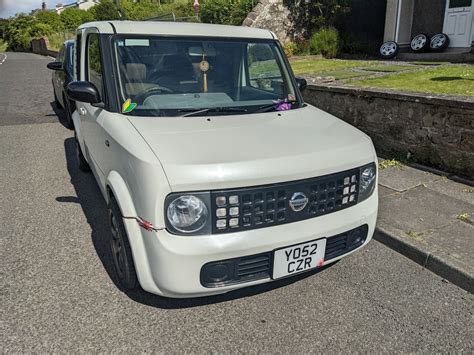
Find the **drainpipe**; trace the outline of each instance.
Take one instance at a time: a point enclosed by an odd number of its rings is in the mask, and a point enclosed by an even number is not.
[[[399,37],[400,23],[401,17],[402,1],[404,0],[398,0],[397,9],[397,16],[396,25],[395,38],[395,42],[399,43]]]

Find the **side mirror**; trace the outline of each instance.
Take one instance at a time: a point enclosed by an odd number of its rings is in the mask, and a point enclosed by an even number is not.
[[[298,87],[301,93],[302,92],[307,88],[307,83],[306,79],[302,78],[296,78],[296,80]]]
[[[59,61],[48,62],[47,67],[48,69],[56,71],[60,71],[64,70],[63,65],[63,63]]]
[[[101,102],[100,94],[94,84],[87,81],[73,81],[67,85],[66,92],[70,99],[74,101],[85,102],[85,103],[96,104]]]

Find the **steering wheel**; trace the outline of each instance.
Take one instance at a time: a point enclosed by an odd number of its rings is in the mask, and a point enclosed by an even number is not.
[[[165,87],[157,86],[156,87],[152,87],[138,94],[133,100],[139,104],[143,104],[144,101],[150,96],[161,93],[173,93],[173,90],[170,89]]]

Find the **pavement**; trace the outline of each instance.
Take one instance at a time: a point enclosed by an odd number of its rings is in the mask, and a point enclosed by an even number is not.
[[[48,58],[24,53],[8,53],[8,58],[0,67],[0,297],[0,352],[169,352],[218,353],[241,352],[264,353],[329,352],[473,352],[474,296],[374,239],[366,247],[330,267],[270,284],[247,288],[221,296],[183,300],[167,299],[140,291],[126,292],[118,287],[108,250],[108,230],[105,204],[93,177],[77,170],[73,148],[73,133],[62,126],[53,110],[50,74],[45,68]]]
[[[379,182],[379,197],[380,205],[375,238],[381,242],[403,254],[423,266],[472,293],[474,292],[474,186],[453,181],[444,176],[432,173],[396,163],[380,171]]]

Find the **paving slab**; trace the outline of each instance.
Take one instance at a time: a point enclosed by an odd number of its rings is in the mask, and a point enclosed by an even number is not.
[[[379,185],[378,188],[378,192],[379,198],[394,194],[398,194],[400,192],[396,192],[398,191],[386,187],[381,185]]]
[[[419,186],[403,193],[388,195],[380,199],[379,218],[379,222],[390,225],[406,233],[420,233],[440,228],[450,224],[456,221],[459,214],[474,211],[474,205],[468,203],[427,188],[423,186]]]
[[[403,165],[401,166],[395,166],[379,170],[379,184],[386,187],[390,188],[399,192],[403,192],[418,186],[434,182],[443,179],[442,177],[434,174],[413,168],[408,166]]]
[[[470,186],[449,180],[449,179],[409,167],[401,166],[388,168],[381,171],[379,183],[379,216],[374,238],[448,280],[474,294],[474,225],[474,195]],[[464,221],[460,216],[465,215]]]
[[[468,203],[474,205],[474,188],[461,183],[455,182],[447,178],[444,178],[425,184],[427,188],[460,200]]]

